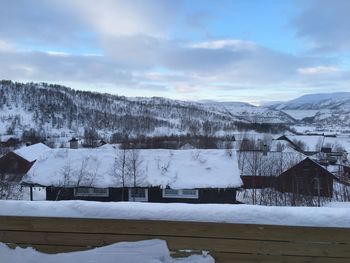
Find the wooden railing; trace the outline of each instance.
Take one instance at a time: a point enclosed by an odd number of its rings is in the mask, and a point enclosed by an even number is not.
[[[106,245],[122,241],[134,241],[158,238],[166,241],[170,250],[176,254],[181,255],[180,251],[190,249],[192,254],[206,250],[219,262],[322,262],[326,263],[333,262],[350,262],[350,229],[342,228],[301,227],[216,223],[135,220],[93,219],[63,218],[23,217],[2,217],[0,219],[0,242],[33,247],[40,251],[48,253],[55,253],[82,250]]]

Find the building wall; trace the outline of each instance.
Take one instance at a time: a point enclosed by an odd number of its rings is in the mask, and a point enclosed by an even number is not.
[[[228,203],[232,204],[236,203],[236,189],[232,188],[224,189],[212,189],[208,188],[204,189],[199,189],[199,199],[175,198],[162,198],[162,190],[158,187],[151,187],[148,191],[148,202],[171,203],[177,202],[184,203]],[[122,188],[109,188],[109,197],[78,197],[74,196],[74,188],[67,188],[47,187],[46,192],[46,200],[78,200],[101,201],[122,201]],[[126,189],[124,193],[124,201],[128,201],[128,189]]]
[[[305,160],[301,162],[287,171],[281,174],[278,178],[277,190],[283,192],[287,192],[306,195],[318,196],[318,191],[316,187],[315,178],[320,178],[320,196],[327,197],[332,197],[333,189],[333,176],[327,171],[309,159],[305,159]]]
[[[16,154],[12,152],[9,153],[0,158],[0,173],[3,174],[7,174],[12,175],[11,178],[16,181],[21,180],[24,174],[27,173],[33,164],[32,162],[29,162]]]
[[[246,189],[259,189],[264,188],[275,187],[276,185],[276,177],[270,176],[241,176],[241,177],[243,184],[243,188]]]
[[[162,190],[158,187],[153,187],[149,189],[148,195],[149,197],[149,202],[175,203],[177,202],[184,203],[232,203],[230,204],[236,203],[236,189],[232,188],[222,189],[212,188],[198,189],[199,199],[185,198],[162,198]]]

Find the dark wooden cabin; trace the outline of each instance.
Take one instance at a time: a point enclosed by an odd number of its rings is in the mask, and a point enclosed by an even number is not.
[[[0,174],[4,180],[5,177],[9,181],[17,181],[21,180],[24,175],[28,172],[39,156],[43,151],[50,148],[45,145],[41,143],[38,143],[12,151],[6,154],[0,158]]]
[[[21,179],[30,169],[32,166],[34,162],[31,162],[27,160],[13,152],[9,152],[9,153],[5,155],[0,158],[0,174],[6,175],[9,176],[8,180],[13,181],[17,181]]]
[[[168,188],[162,189],[159,187],[151,187],[147,188],[143,187],[133,188],[125,188],[123,193],[123,188],[89,188],[85,187],[73,188],[46,187],[46,200],[77,200],[100,201],[134,201],[147,202],[170,203],[217,203],[236,204],[236,188],[225,188],[227,189],[217,188],[187,189],[176,190]]]
[[[11,137],[8,139],[0,142],[0,146],[3,147],[8,147],[6,148],[14,147],[18,146],[20,144],[20,140],[19,139],[14,137]]]
[[[302,161],[289,169],[278,176],[277,181],[277,185],[276,189],[281,192],[285,192],[305,195],[309,196],[313,196],[332,197],[333,189],[333,180],[337,178],[333,174],[317,163],[309,158],[307,158]]]

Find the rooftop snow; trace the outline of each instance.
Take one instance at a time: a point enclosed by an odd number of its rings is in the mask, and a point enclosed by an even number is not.
[[[24,147],[23,147],[14,151],[14,153],[25,159],[30,162],[32,162],[36,160],[45,152],[50,149],[52,149],[42,143],[39,143]]]
[[[139,157],[137,170],[138,186],[160,186],[164,188],[168,186],[174,189],[209,188],[219,188],[238,187],[242,185],[236,154],[235,150],[231,156],[224,150],[175,150],[154,149],[150,150],[138,150]],[[123,150],[119,150],[107,147],[92,149],[53,149],[45,153],[45,155],[38,159],[23,180],[25,183],[39,184],[45,186],[68,186],[72,187],[77,186],[79,181],[79,186],[110,187],[120,187],[122,183],[120,176],[116,175],[116,157],[121,155]],[[131,176],[127,176],[126,186],[132,186],[133,181]]]
[[[305,144],[305,151],[320,151],[324,141],[324,136],[320,135],[286,135],[286,136],[289,140],[293,142],[300,141]]]

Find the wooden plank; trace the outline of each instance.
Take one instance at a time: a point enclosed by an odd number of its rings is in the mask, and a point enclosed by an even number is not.
[[[318,257],[291,256],[266,255],[249,254],[233,253],[209,253],[214,258],[216,263],[232,263],[236,262],[243,263],[249,263],[253,262],[264,263],[282,263],[280,262],[287,263],[349,263],[349,259],[340,258]]]
[[[268,241],[244,240],[215,238],[217,239],[208,238],[188,237],[162,236],[152,235],[126,235],[104,234],[78,233],[31,232],[21,231],[0,231],[0,241],[7,243],[14,243],[38,245],[77,246],[84,246],[95,247],[107,245],[122,241],[135,241],[159,238],[167,241],[168,246],[172,250],[181,250],[185,249],[206,250],[216,252],[245,253],[271,255],[286,255],[309,256],[338,257],[350,258],[350,244],[344,244],[307,243],[299,243]]]
[[[312,242],[341,243],[350,243],[350,229],[344,228],[299,227],[287,226],[257,225],[239,224],[217,223],[185,222],[163,221],[129,220],[96,219],[58,218],[39,218],[17,217],[0,217],[0,230],[12,230],[35,231],[84,233],[103,233],[126,234],[159,235],[182,236],[217,238],[227,238],[257,240],[266,240],[303,242],[307,241]]]

